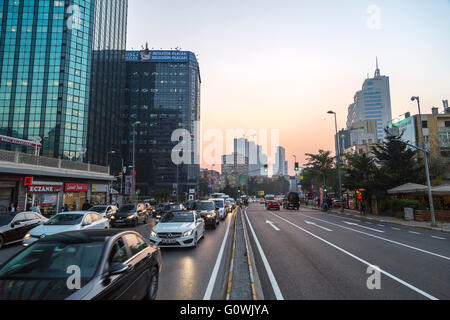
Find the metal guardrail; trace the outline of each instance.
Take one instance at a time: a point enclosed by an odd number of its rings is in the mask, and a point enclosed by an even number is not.
[[[30,165],[53,168],[73,170],[106,174],[110,174],[109,167],[106,167],[71,161],[63,160],[56,158],[51,158],[16,152],[13,152],[4,150],[0,150],[0,162],[7,162],[19,164]]]

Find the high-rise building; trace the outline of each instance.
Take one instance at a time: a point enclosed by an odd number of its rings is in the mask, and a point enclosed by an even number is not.
[[[287,175],[285,167],[287,167],[286,162],[286,152],[284,147],[279,146],[278,148],[277,146],[277,151],[275,157],[275,162],[273,166],[273,176],[276,177],[283,176]]]
[[[354,97],[354,102],[349,106],[347,124],[347,129],[350,129],[354,123],[373,120],[377,121],[377,133],[378,139],[382,139],[386,136],[385,129],[391,122],[392,116],[390,90],[390,84],[389,77],[381,75],[377,59],[377,65],[374,77],[369,79],[366,79],[363,85],[362,90],[357,92]]]
[[[90,105],[92,80],[106,79],[99,75],[104,71],[101,66],[92,68],[94,50],[106,51],[113,50],[118,56],[125,43],[126,21],[128,0],[77,0],[55,1],[27,0],[25,1],[0,1],[0,134],[31,141],[41,137],[43,147],[42,154],[46,156],[67,158],[75,160],[86,160],[87,148],[90,160],[104,164],[102,157],[95,157],[97,144],[93,142],[88,145],[88,141],[94,141],[101,130],[110,131],[109,124],[94,115],[102,115],[106,110],[103,106],[98,112],[94,106],[100,100],[94,99],[94,105]],[[25,152],[30,151],[25,147],[16,147],[2,142],[0,148]],[[88,137],[90,125],[94,137]],[[101,139],[102,143],[109,143],[111,139]],[[119,59],[111,59],[109,63],[113,64]],[[114,110],[118,107],[107,105]],[[93,79],[92,72],[98,76]],[[115,86],[110,81],[107,85]],[[116,97],[116,93],[111,94]]]
[[[160,189],[178,190],[179,195],[183,195],[194,189],[198,190],[199,168],[198,150],[199,146],[200,96],[201,79],[199,65],[194,53],[186,51],[151,51],[147,49],[140,51],[126,51],[125,91],[124,104],[122,109],[123,139],[122,149],[125,165],[131,166],[133,157],[133,124],[137,122],[142,123],[136,125],[135,150],[135,158],[137,178],[136,191],[140,190],[141,195],[149,195],[154,191]],[[172,142],[172,134],[178,129],[187,130],[191,136],[191,164],[182,164],[177,167],[172,160],[172,151],[179,142]]]

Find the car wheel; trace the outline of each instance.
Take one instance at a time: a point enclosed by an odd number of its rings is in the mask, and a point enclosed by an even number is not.
[[[4,243],[4,239],[2,235],[0,235],[0,251],[3,247]]]
[[[158,291],[159,281],[159,275],[158,270],[155,266],[151,271],[149,287],[147,293],[147,294],[145,297],[146,300],[156,300]]]

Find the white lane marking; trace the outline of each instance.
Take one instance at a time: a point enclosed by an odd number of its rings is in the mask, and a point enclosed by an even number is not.
[[[441,240],[446,240],[446,238],[435,236],[430,236],[433,238]]]
[[[271,214],[286,222],[296,228],[306,233],[327,244],[347,255],[370,267],[372,267],[377,264],[372,264],[336,245],[308,231],[281,217],[272,213]],[[438,300],[437,298],[408,283],[380,268],[378,271],[382,273],[388,277],[394,280],[420,294],[426,297],[431,300]]]
[[[362,234],[382,240],[395,244],[409,248],[415,250],[442,258],[450,261],[450,257],[445,256],[435,253],[428,251],[415,247],[402,243],[398,242],[385,238],[368,233],[362,231],[347,227],[336,224],[325,220],[307,216],[308,215],[300,214],[301,215],[307,218],[319,221],[333,225],[338,227],[356,232]]]
[[[409,231],[409,233],[416,234],[416,235],[420,235],[422,233],[411,231]]]
[[[319,228],[323,229],[327,231],[332,232],[333,230],[323,227],[313,222],[312,222],[305,220],[305,224],[306,223],[310,225],[313,225]]]
[[[225,247],[229,232],[231,223],[232,217],[230,217],[227,228],[221,247],[212,273],[205,293],[203,300],[211,300],[211,297],[213,292],[214,286],[216,282],[218,273],[223,256]]]
[[[393,227],[392,228],[392,229],[397,231],[401,231],[401,229]]]
[[[274,292],[277,299],[278,300],[284,300],[284,298],[279,287],[271,268],[262,248],[249,219],[246,210],[245,212],[245,216],[248,223],[254,239],[258,249],[260,255],[265,267],[267,273]]]
[[[266,224],[269,224],[271,227],[277,231],[280,231],[280,229],[274,224],[275,223],[269,220],[268,221],[267,219]]]
[[[347,222],[343,222],[349,225],[356,226],[370,230],[375,231],[380,233],[384,233],[384,231],[380,230],[367,227],[354,223]]]
[[[376,226],[382,227],[386,227],[384,225],[379,224]]]

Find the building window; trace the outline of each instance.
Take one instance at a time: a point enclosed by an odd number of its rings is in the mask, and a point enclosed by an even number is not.
[[[423,129],[427,129],[428,127],[428,121],[422,121],[422,127]]]

